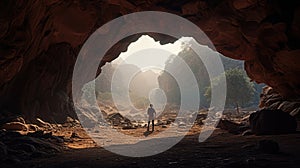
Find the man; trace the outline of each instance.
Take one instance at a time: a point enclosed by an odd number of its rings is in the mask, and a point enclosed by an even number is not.
[[[148,120],[148,126],[147,131],[149,131],[150,123],[151,120],[152,122],[152,133],[154,130],[154,120],[156,116],[156,112],[155,109],[154,109],[152,104],[150,104],[150,106],[147,111],[148,117],[149,115]]]

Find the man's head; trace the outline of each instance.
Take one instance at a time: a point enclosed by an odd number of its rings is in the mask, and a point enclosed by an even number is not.
[[[153,107],[153,104],[150,104],[150,107]]]

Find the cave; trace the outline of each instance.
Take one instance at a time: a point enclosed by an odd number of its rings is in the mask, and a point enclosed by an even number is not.
[[[270,109],[279,109],[299,118],[300,105],[299,101],[300,91],[299,65],[300,43],[300,5],[299,1],[261,0],[257,1],[251,0],[246,1],[234,0],[142,0],[138,1],[126,0],[64,1],[60,0],[50,1],[10,1],[0,1],[0,120],[2,125],[16,116],[21,116],[25,119],[12,120],[33,124],[43,125],[50,130],[54,128],[48,123],[63,124],[74,122],[77,117],[72,99],[72,79],[73,71],[77,57],[85,42],[97,29],[115,18],[136,12],[145,11],[159,11],[174,14],[184,18],[198,26],[208,37],[214,46],[208,46],[227,57],[244,61],[244,68],[249,78],[256,83],[265,83],[268,87],[262,92],[260,107],[266,107]],[[216,161],[216,165],[227,167],[234,167],[262,165],[266,164],[275,167],[285,166],[292,167],[300,163],[299,157],[292,155],[300,151],[297,146],[297,134],[289,134],[282,137],[274,137],[275,140],[259,141],[258,147],[266,145],[276,146],[276,141],[280,141],[287,151],[293,148],[291,158],[285,158],[284,162],[276,161],[276,157],[267,157],[266,161],[255,159],[251,151],[243,155],[246,161],[237,159],[238,149],[231,149],[235,156],[232,156],[216,146],[216,153],[213,157],[223,157]],[[99,153],[105,153],[104,166],[119,167],[123,160],[129,167],[151,167],[151,165],[159,167],[160,162],[162,167],[205,165],[210,158],[201,162],[191,162],[198,159],[196,154],[189,152],[196,157],[188,164],[186,158],[173,156],[168,162],[152,157],[153,162],[148,165],[141,164],[148,158],[140,158],[135,162],[124,161],[129,158],[116,156],[109,152],[101,150],[88,149],[88,152]],[[163,44],[176,42],[176,38],[161,33],[149,32],[144,32],[129,36],[115,43],[105,54],[99,65],[96,75],[101,74],[101,67],[117,58],[121,52],[125,52],[130,43],[136,41],[143,35],[148,35]],[[84,161],[93,162],[96,154],[87,156],[80,159],[79,155],[85,155],[84,151],[78,151],[77,164],[81,167],[85,167]],[[265,137],[258,137],[258,139],[251,139],[247,147],[246,141],[236,143],[242,146],[242,150],[248,150],[253,143]],[[23,160],[13,157],[4,162],[4,166],[15,166],[8,163],[22,164]],[[114,38],[118,38],[118,34],[131,30],[119,27],[117,32],[111,32],[109,27],[106,33],[113,33]],[[13,137],[18,135],[1,130],[0,136],[2,141],[6,137]],[[188,145],[190,141],[185,141],[175,147],[174,151],[184,152],[183,146]],[[213,150],[215,144],[207,142],[208,147],[199,147],[204,153]],[[0,152],[0,156],[7,156],[6,143],[0,142],[0,149],[6,152]],[[218,142],[225,142],[232,139],[226,135],[216,138]],[[22,140],[10,140],[5,140],[12,145],[17,144]],[[167,29],[172,29],[168,24],[161,22],[160,27]],[[50,159],[48,167],[55,167],[55,159]],[[110,157],[117,160],[116,164],[109,160]],[[25,166],[31,167],[32,163],[28,161]],[[28,150],[35,150],[30,147],[21,147]],[[40,137],[51,136],[53,134],[44,134]],[[71,160],[72,154],[64,157]],[[72,166],[71,161],[64,166]],[[73,132],[72,137],[79,136]],[[187,37],[191,32],[186,32]],[[236,142],[230,141],[232,145]],[[52,146],[47,143],[42,144]],[[296,159],[293,163],[291,159]],[[31,136],[40,136],[35,134]]]

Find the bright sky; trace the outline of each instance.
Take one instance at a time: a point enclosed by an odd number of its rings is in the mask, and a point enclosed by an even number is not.
[[[156,67],[159,69],[164,69],[165,63],[169,57],[169,56],[173,55],[177,55],[182,49],[181,45],[183,41],[187,41],[191,39],[186,37],[181,38],[174,43],[170,43],[163,45],[160,44],[159,41],[155,41],[154,39],[147,35],[142,35],[137,41],[132,43],[128,46],[128,50],[126,52],[122,52],[119,57],[115,60],[114,59],[113,63],[119,63],[117,62],[121,60],[118,58],[122,58],[125,62],[129,64],[133,64],[143,69],[147,66],[151,65]]]

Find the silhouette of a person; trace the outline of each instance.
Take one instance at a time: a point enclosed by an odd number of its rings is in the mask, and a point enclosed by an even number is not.
[[[151,120],[152,122],[152,131],[154,131],[154,120],[156,116],[156,112],[155,109],[154,109],[152,104],[150,104],[150,106],[147,111],[148,117],[148,126],[147,131],[149,131],[150,123]]]

